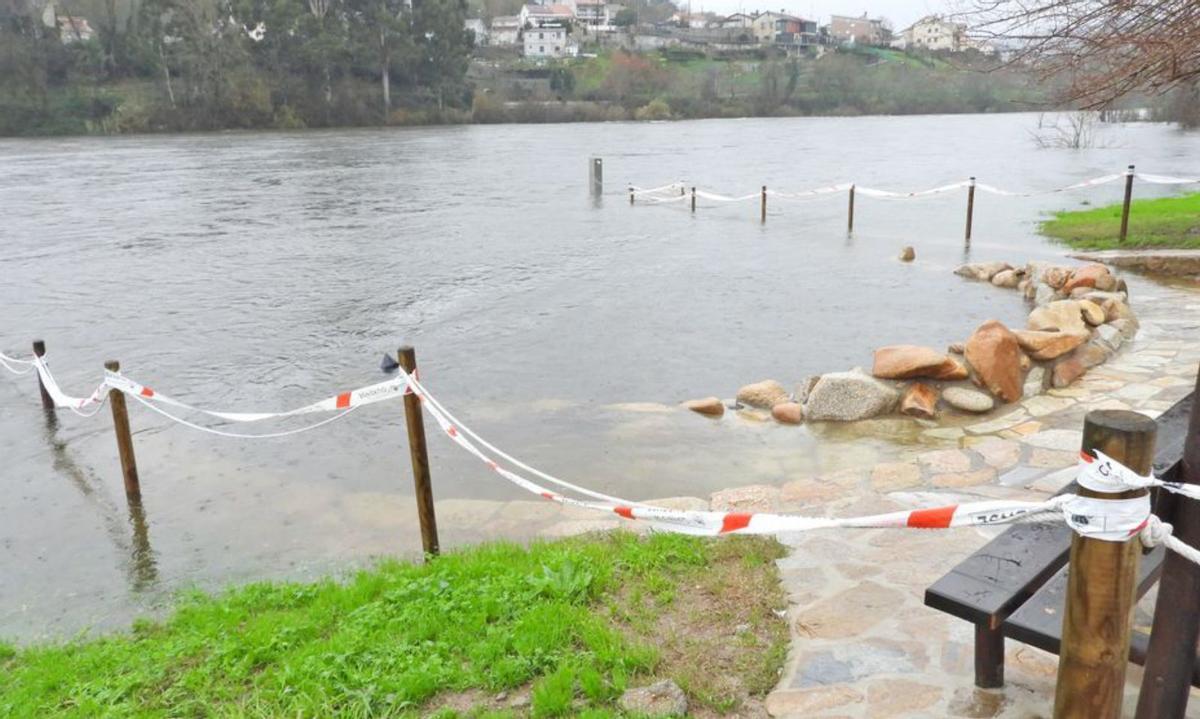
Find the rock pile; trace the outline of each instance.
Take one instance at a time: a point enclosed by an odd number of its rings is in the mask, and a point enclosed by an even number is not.
[[[962,264],[954,273],[963,277],[1018,291],[1034,305],[1023,328],[1010,328],[995,319],[981,324],[965,342],[950,343],[946,353],[920,345],[890,345],[876,349],[870,373],[860,368],[810,377],[799,382],[793,395],[778,381],[766,380],[740,388],[734,407],[747,406],[770,412],[778,423],[798,424],[804,421],[856,421],[896,412],[923,420],[935,420],[944,408],[959,413],[985,413],[1000,403],[1012,403],[1051,387],[1063,388],[1106,360],[1137,333],[1138,322],[1128,303],[1128,287],[1103,265],[1093,263],[1075,268],[1034,261],[1018,268],[1002,261]],[[685,408],[717,418],[723,414],[726,405],[714,397],[684,403]]]

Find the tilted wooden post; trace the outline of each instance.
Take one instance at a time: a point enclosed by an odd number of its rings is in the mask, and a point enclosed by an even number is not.
[[[765,224],[767,215],[767,188],[764,184],[761,191],[760,214],[760,221]]]
[[[1127,169],[1121,223],[1120,227],[1119,242],[1125,242],[1127,236],[1133,185],[1135,166],[1130,164]]]
[[[852,234],[854,227],[855,192],[855,185],[852,184],[849,189],[848,210],[848,234]]]
[[[122,470],[125,492],[128,500],[135,502],[141,499],[139,479],[127,408],[124,394],[116,389],[110,389],[109,400],[112,411],[115,432]],[[118,361],[112,360],[105,363],[105,368],[112,372],[119,372],[120,366]]]
[[[53,411],[55,407],[54,401],[47,390],[44,384],[40,373],[37,373],[42,405],[44,409]],[[44,341],[40,340],[34,340],[32,344],[34,355],[39,358],[44,357],[46,350]]]
[[[1071,544],[1059,665],[1053,719],[1118,719],[1121,713],[1136,587],[1137,567],[1142,543],[1135,537],[1119,543],[1074,534]],[[1094,410],[1085,417],[1082,448],[1086,452],[1098,450],[1140,474],[1149,474],[1153,461],[1156,427],[1154,420],[1135,412],[1118,410]],[[1107,494],[1079,487],[1078,494],[1108,500],[1127,499],[1146,494],[1146,489]]]
[[[969,178],[965,235],[965,239],[968,243],[972,237],[973,211],[975,198],[976,182],[976,178],[973,176]]]
[[[415,393],[409,393],[404,396],[404,403],[419,523],[424,553],[429,556],[437,556],[440,551],[425,434],[421,401]],[[398,361],[404,371],[416,377],[417,367],[414,347],[405,346],[398,349]]]
[[[1163,566],[1142,683],[1136,713],[1137,719],[1183,719],[1186,713],[1200,634],[1200,579],[1200,568],[1173,552],[1167,552]],[[1198,375],[1189,421],[1180,476],[1175,480],[1187,484],[1200,484],[1200,395],[1200,375]],[[1200,503],[1180,497],[1174,504],[1174,511],[1168,519],[1173,526],[1175,536],[1191,546],[1200,546]]]

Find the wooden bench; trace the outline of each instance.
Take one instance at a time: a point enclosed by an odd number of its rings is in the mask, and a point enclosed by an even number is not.
[[[1060,645],[1062,612],[1072,531],[1061,521],[1012,525],[925,590],[925,604],[975,624],[975,684],[982,688],[998,688],[1004,684],[1004,641],[1006,637],[1058,654]],[[1157,419],[1157,434],[1154,473],[1169,479],[1179,473],[1192,398],[1190,394]],[[1138,598],[1142,597],[1158,579],[1164,555],[1161,546],[1139,561]],[[1131,639],[1130,659],[1140,664],[1145,661],[1148,636],[1136,631]],[[1173,499],[1165,495],[1155,498],[1155,513],[1169,520]],[[1193,684],[1197,687],[1199,674],[1193,670]],[[1074,482],[1062,492],[1074,492]]]

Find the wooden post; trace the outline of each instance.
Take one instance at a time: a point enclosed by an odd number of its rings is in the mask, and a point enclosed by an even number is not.
[[[423,548],[426,556],[436,556],[440,552],[432,490],[429,461],[427,451],[421,400],[415,393],[405,394],[404,402],[418,516]],[[398,349],[398,362],[407,374],[416,376],[417,366],[414,347],[405,346]]]
[[[1187,709],[1193,669],[1197,654],[1197,641],[1200,636],[1200,613],[1194,610],[1200,603],[1200,568],[1173,552],[1167,552],[1163,566],[1144,672],[1136,713],[1137,719],[1184,719]],[[1200,484],[1200,402],[1195,401],[1200,394],[1194,394],[1184,449],[1182,468],[1177,480],[1186,484]],[[1191,546],[1200,546],[1200,506],[1197,502],[1180,498],[1174,505],[1175,509],[1168,519],[1173,524],[1175,536]],[[1200,393],[1200,375],[1197,376],[1197,392]]]
[[[1135,165],[1130,164],[1127,169],[1121,223],[1120,227],[1119,242],[1124,243],[1127,237],[1128,225],[1132,195]]]
[[[1120,543],[1076,535],[1072,539],[1055,701],[1054,719],[1118,719],[1121,713],[1130,638],[1140,544],[1136,537]],[[1118,410],[1096,410],[1086,414],[1082,447],[1085,452],[1097,449],[1142,475],[1150,473],[1153,461],[1156,425],[1152,419],[1134,412]],[[1099,493],[1080,487],[1078,495],[1112,500],[1131,498],[1146,494],[1145,488],[1114,494]]]
[[[42,380],[41,374],[38,372],[38,382],[41,398],[43,408],[51,411],[55,410],[55,405]],[[46,350],[45,344],[43,340],[34,340],[32,344],[34,355],[39,358],[44,357]]]
[[[855,185],[852,184],[849,189],[848,212],[848,234],[852,234],[854,227],[855,192]]]
[[[767,187],[762,185],[761,196],[760,221],[765,224],[767,215]]]
[[[592,157],[590,163],[590,192],[593,197],[600,197],[603,193],[603,163],[602,158],[596,157]]]
[[[140,486],[127,408],[124,393],[112,388],[109,393],[109,401],[112,411],[115,432],[122,470],[125,492],[128,500],[132,502],[141,501]],[[112,360],[105,363],[105,368],[112,372],[119,372],[120,366],[118,361]]]
[[[695,214],[696,208],[696,188],[693,186],[691,189],[691,212]]]
[[[966,217],[965,240],[970,243],[972,235],[973,213],[975,194],[976,177],[969,177],[967,212]]]
[[[631,186],[629,189],[629,203],[631,206],[634,205],[635,189]]]

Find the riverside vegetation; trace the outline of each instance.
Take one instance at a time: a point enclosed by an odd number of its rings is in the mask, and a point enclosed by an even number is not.
[[[138,621],[130,633],[20,649],[0,643],[0,715],[8,717],[293,717],[622,716],[622,692],[668,677],[682,688],[695,715],[706,716],[752,710],[775,684],[786,653],[788,628],[778,613],[785,602],[774,561],[784,550],[774,539],[739,537],[710,540],[666,534],[646,536],[620,532],[535,544],[527,549],[499,542],[449,554],[421,566],[390,561],[343,582],[262,583],[229,590],[220,596],[189,593],[166,622]]]
[[[1200,192],[1179,197],[1134,200],[1131,204],[1128,236],[1123,244],[1118,240],[1122,207],[1122,203],[1096,208],[1058,212],[1053,218],[1040,224],[1042,233],[1075,249],[1096,250],[1131,248],[1161,248],[1200,249]]]
[[[675,49],[643,54],[603,48],[575,29],[588,56],[539,65],[506,53],[489,60],[474,58],[473,35],[463,30],[464,19],[474,12],[464,0],[435,0],[411,5],[403,0],[198,0],[82,0],[69,8],[90,20],[97,33],[91,38],[61,36],[69,31],[45,27],[37,13],[15,11],[21,4],[0,7],[0,136],[431,123],[645,119],[771,115],[987,112],[1025,109],[1046,95],[1017,70],[997,68],[998,61],[973,53],[950,57],[865,47],[828,53],[822,58],[789,58],[758,48],[719,57]],[[649,5],[674,9],[660,0]]]

